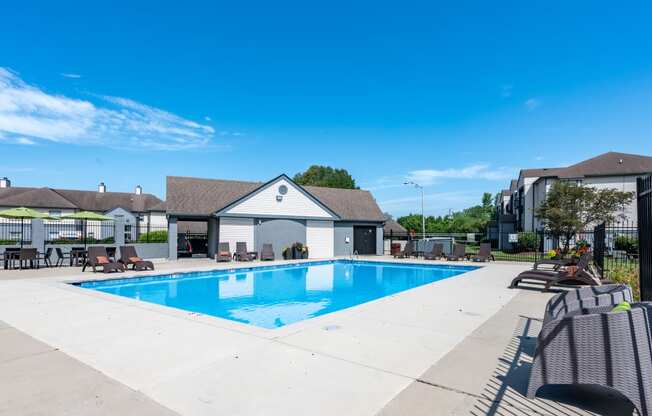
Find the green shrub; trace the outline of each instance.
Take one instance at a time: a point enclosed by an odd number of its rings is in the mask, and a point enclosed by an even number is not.
[[[0,239],[0,245],[15,245],[19,243],[19,241],[15,240],[11,240],[7,239],[7,240]]]
[[[518,234],[518,240],[517,244],[520,251],[537,251],[539,247],[539,240],[537,234],[534,232],[522,232]]]
[[[149,243],[160,243],[168,241],[168,232],[165,230],[158,230],[156,231],[151,231],[147,233],[141,234],[138,239],[138,242]]]
[[[620,235],[615,239],[614,244],[614,249],[619,250],[625,251],[629,254],[636,253],[638,252],[638,239],[636,238],[624,235]]]
[[[632,289],[634,296],[634,300],[640,301],[640,287],[639,270],[638,266],[632,266],[618,265],[613,267],[605,273],[607,278],[614,281],[618,283],[628,284]]]

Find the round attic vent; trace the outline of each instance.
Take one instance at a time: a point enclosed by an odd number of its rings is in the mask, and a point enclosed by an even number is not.
[[[278,192],[282,195],[288,194],[287,193],[288,189],[286,185],[280,185],[278,189]]]

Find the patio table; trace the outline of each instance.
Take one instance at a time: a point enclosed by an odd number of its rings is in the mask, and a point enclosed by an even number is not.
[[[3,265],[5,270],[9,269],[9,268],[13,267],[13,262],[19,258],[19,248],[7,248],[4,253],[3,256]]]

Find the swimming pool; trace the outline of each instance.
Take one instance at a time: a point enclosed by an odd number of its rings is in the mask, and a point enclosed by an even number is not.
[[[226,270],[220,270],[76,283],[81,287],[189,311],[214,316],[266,328],[275,328],[347,308],[420,286],[462,274],[478,268],[472,266],[403,264],[379,262],[337,260],[331,261]]]

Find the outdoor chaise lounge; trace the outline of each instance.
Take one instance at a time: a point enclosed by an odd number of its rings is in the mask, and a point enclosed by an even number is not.
[[[261,252],[260,259],[262,261],[271,260],[275,260],[275,257],[272,244],[263,244]]]
[[[232,255],[230,251],[230,249],[229,242],[222,242],[218,243],[218,251],[214,259],[218,262],[230,262],[232,259]]]
[[[424,259],[431,260],[439,259],[443,257],[444,257],[443,246],[443,244],[438,243],[434,243],[433,246],[432,250],[429,252],[424,253]]]
[[[571,267],[554,271],[532,270],[524,271],[512,280],[509,288],[515,288],[524,280],[530,280],[545,283],[545,290],[549,290],[551,286],[566,283],[588,285],[601,285],[601,280],[590,270],[591,254],[583,254],[578,262],[576,266],[576,270],[571,270]]]
[[[414,251],[415,243],[413,240],[407,242],[403,250],[399,252],[394,255],[394,258],[408,258],[415,254],[415,249]]]
[[[618,391],[633,403],[640,415],[650,415],[652,407],[652,337],[650,322],[652,311],[652,302],[631,303],[631,310],[612,311],[613,305],[579,310],[562,318],[544,324],[539,334],[528,385],[527,397],[533,399],[540,388],[546,385],[599,385]]]
[[[491,260],[496,260],[491,252],[491,244],[489,243],[481,243],[480,245],[479,252],[471,257],[472,260],[478,262],[485,262]]]
[[[120,253],[121,257],[119,261],[121,263],[128,268],[129,265],[132,265],[132,270],[143,271],[149,269],[154,270],[154,264],[150,261],[144,260],[140,257],[138,255],[134,246],[120,246]]]
[[[547,302],[544,317],[544,324],[555,319],[559,319],[572,312],[583,309],[604,306],[614,306],[624,301],[633,302],[633,294],[630,286],[623,284],[607,284],[599,286],[587,286],[563,292],[554,296]]]
[[[105,273],[114,272],[125,272],[125,266],[117,262],[111,262],[108,255],[105,247],[101,246],[92,246],[88,248],[88,253],[81,272],[85,271],[86,267],[91,267],[94,273],[97,272],[97,267],[102,267],[102,271]]]
[[[548,266],[548,270],[552,269],[553,270],[558,270],[563,267],[571,266],[577,264],[577,258],[566,258],[564,259],[546,259],[540,260],[535,262],[533,269],[538,271],[541,267],[539,266]]]
[[[446,257],[448,261],[453,261],[464,260],[466,257],[465,245],[461,244],[455,244],[454,246],[453,253],[452,253]]]
[[[235,259],[239,261],[252,261],[254,258],[254,254],[247,251],[247,246],[246,242],[236,242],[236,246]]]

